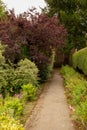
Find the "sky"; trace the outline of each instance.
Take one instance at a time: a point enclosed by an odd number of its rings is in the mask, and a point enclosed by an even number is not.
[[[44,0],[1,0],[7,5],[7,9],[10,9],[14,8],[15,9],[15,13],[18,14],[22,13],[23,12],[28,10],[29,8],[36,7],[39,12],[41,12],[39,7],[43,7],[42,8],[46,6],[46,2],[45,4]]]

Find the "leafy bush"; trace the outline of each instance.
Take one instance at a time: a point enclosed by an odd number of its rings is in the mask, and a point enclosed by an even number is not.
[[[79,68],[86,76],[87,74],[87,47],[85,48],[84,48],[80,50],[79,51],[74,53],[72,58],[73,64],[74,69],[75,68]]]
[[[78,120],[81,125],[82,123],[82,127],[83,126],[87,125],[87,81],[78,73],[72,68],[68,66],[63,66],[61,70],[62,75],[63,74],[65,81],[65,85],[67,97],[69,103],[73,108],[74,106],[75,111],[74,113],[76,118],[75,118],[77,122]]]
[[[10,97],[8,96],[7,98],[3,99],[2,95],[0,95],[0,130],[12,130],[10,129],[15,130],[24,130],[23,126],[18,122],[20,121],[16,121],[23,113],[23,103],[20,97],[20,95],[15,95],[15,97]]]
[[[37,85],[38,83],[38,69],[34,63],[27,59],[22,60],[18,62],[17,67],[18,68],[14,68],[14,65],[10,63],[11,65],[5,63],[5,59],[3,55],[1,54],[3,53],[5,48],[0,43],[0,92],[3,96],[4,98],[8,92],[9,94],[14,95],[16,93],[20,93],[21,87],[21,85],[30,83],[34,85]]]
[[[8,115],[4,114],[2,115],[0,115],[0,130],[24,130],[23,126],[17,121],[13,118]]]
[[[10,90],[8,91],[14,95],[16,93],[20,93],[21,87],[23,84],[27,84],[30,83],[36,86],[38,85],[38,69],[36,65],[32,62],[29,60],[25,58],[25,59],[18,62],[16,69],[15,69],[11,67],[7,70],[7,76],[8,74],[7,80],[8,84],[7,88]]]
[[[23,114],[23,102],[21,98],[22,98],[20,94],[19,94],[17,98],[17,96],[13,97],[9,97],[9,96],[6,98],[5,99],[1,98],[0,99],[0,114],[4,113],[8,113],[10,116],[18,118],[19,117]]]
[[[17,86],[18,84],[19,88],[24,84],[27,84],[32,83],[30,84],[37,85],[38,83],[38,69],[34,63],[27,59],[26,59],[19,61],[19,63],[17,64],[17,68],[15,70],[15,75],[14,86],[15,84]]]
[[[36,87],[31,84],[26,84],[28,85],[24,85],[22,86],[23,92],[24,99],[25,97],[26,99],[32,101],[30,100],[35,100],[36,99],[37,91],[37,87]]]
[[[4,103],[5,107],[9,113],[10,115],[13,110],[13,114],[12,112],[14,118],[15,116],[16,118],[21,115],[23,114],[23,103],[21,99],[20,98],[20,94],[18,99],[18,97],[15,97],[11,98],[11,97],[7,99],[5,99],[5,105]]]

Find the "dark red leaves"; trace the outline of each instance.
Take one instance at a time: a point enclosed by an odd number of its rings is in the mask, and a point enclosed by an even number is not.
[[[27,56],[37,64],[40,69],[43,64],[47,64],[50,62],[50,58],[52,51],[52,49],[56,49],[58,46],[62,47],[64,46],[67,33],[63,25],[60,25],[60,24],[56,16],[55,16],[51,18],[47,17],[45,14],[41,14],[37,13],[33,8],[33,10],[26,12],[25,13],[18,16],[15,16],[15,14],[13,10],[8,13],[6,11],[7,15],[7,21],[0,22],[0,39],[4,45],[5,44],[8,45],[5,52],[5,56],[7,59],[8,60],[12,60],[10,61],[14,63],[16,62],[25,56],[25,57]],[[26,48],[28,49],[25,49]],[[24,49],[26,50],[23,50]]]

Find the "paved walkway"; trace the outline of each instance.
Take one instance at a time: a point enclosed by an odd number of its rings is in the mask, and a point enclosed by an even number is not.
[[[65,94],[64,93],[63,80],[60,75],[59,73],[58,75],[58,70],[55,70],[53,74],[53,76],[45,85],[45,89],[43,93],[41,94],[40,98],[37,103],[37,104],[25,126],[25,130],[75,130],[70,117],[69,115],[69,111],[68,106],[66,100]]]

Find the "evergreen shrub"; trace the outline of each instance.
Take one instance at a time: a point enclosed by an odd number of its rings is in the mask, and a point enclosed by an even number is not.
[[[72,59],[73,66],[74,68],[78,68],[80,70],[86,75],[87,75],[87,47],[85,48],[84,48],[78,51],[73,54]]]

